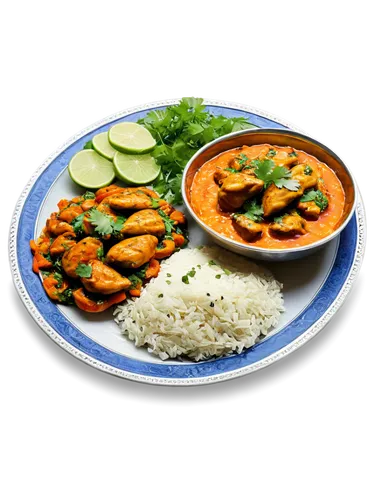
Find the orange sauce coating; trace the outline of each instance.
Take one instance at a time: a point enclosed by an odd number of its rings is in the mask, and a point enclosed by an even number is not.
[[[194,211],[202,221],[216,232],[233,240],[250,246],[275,249],[302,247],[322,239],[332,233],[339,225],[344,210],[345,196],[341,183],[335,174],[328,166],[312,156],[302,151],[295,150],[298,156],[298,163],[304,163],[318,168],[319,174],[324,181],[329,205],[316,221],[306,221],[306,234],[284,239],[280,239],[269,233],[269,222],[263,221],[263,233],[261,238],[253,242],[248,242],[239,235],[232,224],[230,213],[222,211],[218,204],[218,193],[219,187],[214,180],[214,174],[217,166],[227,167],[231,159],[236,157],[239,153],[237,148],[222,153],[205,163],[195,174],[191,190],[191,204]],[[253,146],[245,154],[250,159],[256,159],[265,144]],[[293,149],[274,146],[268,146],[278,151],[283,150],[289,152]]]

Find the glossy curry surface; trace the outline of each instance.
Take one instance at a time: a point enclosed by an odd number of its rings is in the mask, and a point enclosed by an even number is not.
[[[313,156],[296,149],[265,144],[246,147],[246,156],[250,162],[257,159],[267,157],[267,153],[272,150],[276,165],[282,165],[288,168],[292,168],[290,158],[293,158],[293,165],[299,165],[310,166],[319,179],[319,184],[324,187],[324,193],[328,201],[328,207],[318,214],[317,220],[313,220],[308,215],[303,217],[303,234],[285,234],[271,230],[275,225],[274,219],[281,214],[285,214],[285,210],[296,209],[299,200],[291,193],[293,199],[284,209],[263,217],[259,223],[261,227],[261,235],[251,241],[242,236],[233,220],[233,214],[236,210],[219,203],[223,182],[218,173],[223,172],[228,175],[233,172],[228,172],[240,156],[244,148],[234,148],[220,154],[203,164],[195,174],[190,191],[191,205],[197,216],[209,227],[216,232],[234,241],[251,246],[272,249],[285,249],[301,247],[314,243],[328,236],[337,229],[341,222],[345,204],[345,194],[340,181],[334,172],[326,165]],[[276,195],[280,195],[277,188],[273,186]]]

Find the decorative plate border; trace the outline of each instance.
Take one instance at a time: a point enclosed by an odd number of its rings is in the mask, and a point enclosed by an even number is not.
[[[40,327],[61,347],[82,361],[108,373],[132,380],[137,381],[163,385],[192,385],[207,384],[229,379],[247,374],[269,365],[287,355],[303,345],[320,331],[328,322],[337,311],[345,299],[358,273],[363,258],[365,243],[365,217],[363,205],[360,198],[356,211],[357,227],[357,241],[353,261],[344,283],[331,305],[313,325],[297,338],[281,349],[267,357],[251,364],[234,370],[202,377],[184,378],[165,378],[134,373],[117,368],[97,360],[71,345],[50,326],[35,306],[24,286],[18,265],[17,252],[17,234],[20,217],[23,207],[28,195],[42,172],[68,147],[84,136],[102,126],[131,114],[145,111],[150,108],[174,104],[179,100],[167,100],[136,107],[113,115],[100,121],[78,133],[61,146],[54,154],[50,155],[34,174],[23,191],[16,206],[12,219],[10,231],[9,248],[10,262],[14,283],[21,298],[28,311]],[[212,100],[205,100],[206,105],[224,107],[254,114],[272,121],[276,124],[289,128],[296,128],[291,124],[269,114],[254,108],[234,103]]]

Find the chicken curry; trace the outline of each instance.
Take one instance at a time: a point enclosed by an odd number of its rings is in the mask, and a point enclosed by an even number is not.
[[[85,311],[97,313],[125,300],[127,294],[131,297],[139,297],[143,283],[158,275],[160,267],[159,261],[169,256],[187,243],[184,215],[158,196],[154,191],[145,187],[121,187],[114,184],[94,192],[88,192],[71,200],[63,199],[58,203],[58,211],[51,214],[41,235],[37,241],[32,240],[30,244],[33,255],[33,271],[41,274],[45,291],[52,300],[67,304],[74,304]]]
[[[195,174],[191,190],[191,202],[193,210],[204,223],[215,231],[233,240],[254,246],[275,249],[298,247],[310,244],[331,234],[340,224],[345,202],[345,194],[339,179],[328,166],[309,154],[289,147],[281,147],[263,144],[236,148],[222,153],[205,163]]]

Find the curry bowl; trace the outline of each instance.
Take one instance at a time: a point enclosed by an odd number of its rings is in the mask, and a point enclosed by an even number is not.
[[[346,226],[355,212],[357,192],[355,182],[349,170],[342,160],[330,149],[316,140],[301,133],[282,129],[264,128],[238,131],[219,138],[200,149],[191,159],[184,170],[182,182],[182,193],[184,202],[191,216],[197,223],[216,243],[233,252],[255,259],[273,261],[282,261],[298,259],[305,257],[316,251],[333,239],[337,237]],[[195,211],[192,204],[192,194],[194,177],[203,165],[226,151],[247,146],[263,145],[267,144],[282,147],[291,147],[314,157],[320,162],[329,167],[340,181],[345,198],[342,213],[332,232],[323,238],[309,244],[287,248],[266,248],[238,241],[219,233],[203,221]]]

